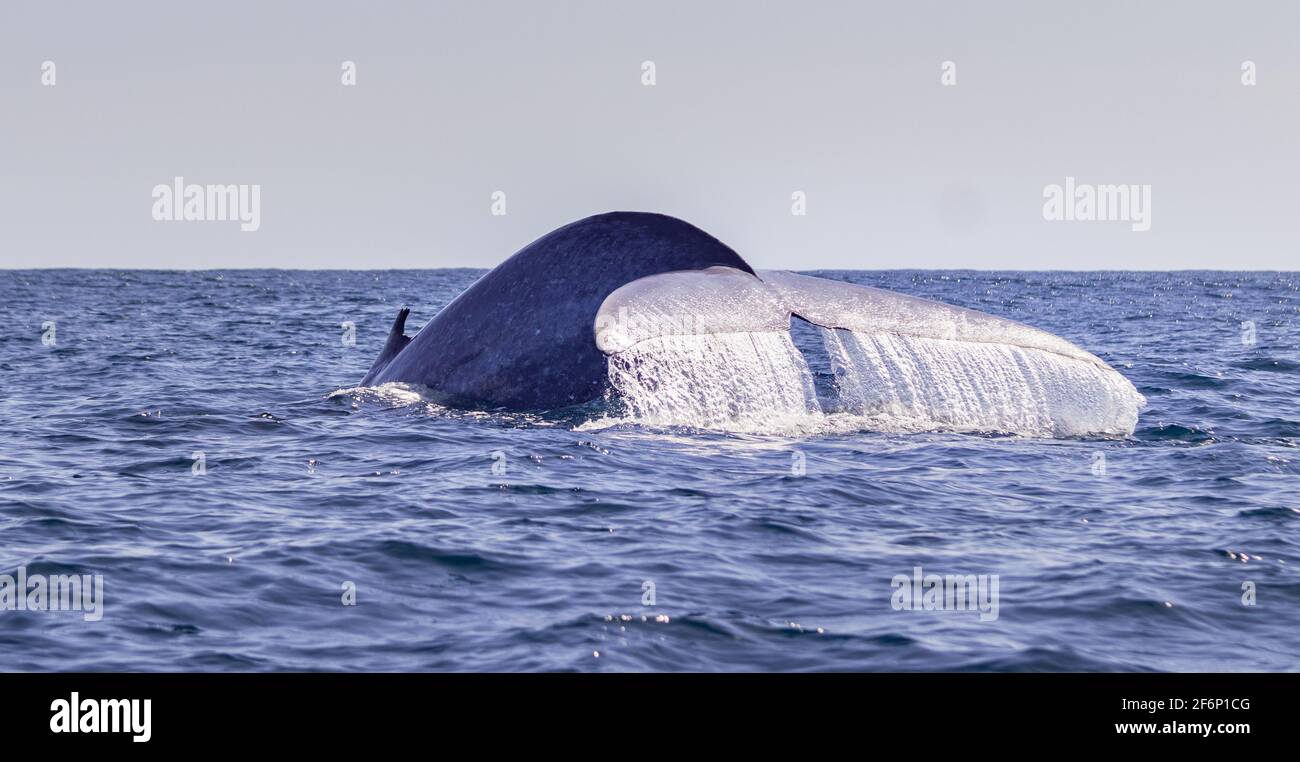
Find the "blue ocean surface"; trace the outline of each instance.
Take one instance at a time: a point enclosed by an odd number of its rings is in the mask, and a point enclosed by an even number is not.
[[[412,306],[412,333],[482,271],[0,271],[0,424],[0,575],[103,575],[102,616],[0,607],[0,670],[248,671],[275,670],[705,670],[1092,670],[1266,671],[1300,668],[1300,293],[1297,273],[861,271],[820,274],[980,310],[1054,332],[1101,357],[1130,379],[1147,401],[1132,437],[1043,439],[993,434],[852,430],[755,434],[600,422],[599,405],[544,414],[449,410],[416,391],[355,389],[382,346],[398,306]],[[996,608],[939,611],[898,603],[917,574],[972,576],[997,585]]]

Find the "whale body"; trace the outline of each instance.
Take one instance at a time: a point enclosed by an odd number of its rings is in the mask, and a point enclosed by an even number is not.
[[[1101,359],[1062,338],[1018,322],[959,307],[850,283],[778,271],[755,271],[732,249],[689,223],[661,214],[613,211],[571,223],[536,240],[475,282],[409,339],[403,332],[409,309],[400,310],[384,348],[360,385],[369,386],[396,382],[422,385],[448,405],[540,411],[583,404],[614,392],[639,419],[651,423],[725,428],[739,420],[768,422],[845,413],[888,426],[1010,432],[1035,436],[1130,435],[1144,400],[1129,381]],[[803,320],[820,332],[830,385],[815,383],[805,348],[793,344],[791,325]]]
[[[617,288],[652,274],[727,266],[753,275],[752,269],[731,249],[703,231],[679,219],[652,213],[615,212],[594,216],[566,225],[536,240],[479,279],[443,309],[410,340],[402,334],[408,310],[400,311],[385,348],[361,383],[363,387],[398,381],[424,385],[449,403],[541,411],[581,403],[600,397],[606,384],[605,357],[595,344],[593,325],[602,302]]]

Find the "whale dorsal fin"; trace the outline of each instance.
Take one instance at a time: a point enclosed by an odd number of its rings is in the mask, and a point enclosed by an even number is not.
[[[405,325],[406,320],[409,316],[411,310],[407,307],[401,307],[392,326],[388,339],[389,343],[393,342],[395,338],[405,342],[411,340],[404,335]]]
[[[410,312],[409,307],[402,307],[397,314],[383,349],[361,383],[362,387],[369,385],[373,378],[383,370],[410,342],[411,338],[404,334],[405,324]]]

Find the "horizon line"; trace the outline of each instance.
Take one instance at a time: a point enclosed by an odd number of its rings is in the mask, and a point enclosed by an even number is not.
[[[491,270],[495,267],[460,265],[440,267],[271,267],[225,267],[203,268],[103,266],[97,267],[69,266],[16,267],[0,265],[0,272],[92,271],[175,272],[407,272],[450,270]],[[956,267],[939,268],[935,267],[854,268],[816,267],[803,269],[781,268],[754,268],[758,270],[785,270],[791,272],[948,272],[1023,273],[1027,272],[1156,273],[1201,272],[1244,273],[1293,273],[1300,274],[1300,270],[1264,269],[1223,269],[1208,267],[1143,269],[1086,268],[1082,269],[1054,268],[1019,269]]]

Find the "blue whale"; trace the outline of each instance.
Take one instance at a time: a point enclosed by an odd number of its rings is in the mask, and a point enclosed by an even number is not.
[[[779,429],[792,421],[834,426],[848,416],[867,426],[894,430],[943,429],[1005,432],[1036,436],[1131,435],[1145,400],[1121,374],[1098,357],[1056,335],[1005,318],[844,281],[780,271],[755,271],[725,244],[686,222],[659,214],[614,211],[568,224],[534,241],[474,283],[409,339],[403,332],[409,309],[401,309],[384,347],[361,386],[398,382],[421,385],[447,406],[542,411],[582,404],[609,395],[633,420],[658,425],[745,430]],[[815,327],[822,346],[794,344],[796,318]]]
[[[607,361],[596,343],[593,326],[602,303],[618,288],[644,277],[667,272],[729,267],[754,275],[754,271],[733,250],[695,226],[667,215],[636,212],[613,212],[589,217],[556,229],[523,248],[466,289],[410,339],[403,332],[409,309],[400,310],[383,350],[362,381],[362,387],[395,382],[422,384],[448,404],[540,411],[584,403],[601,396],[607,385]]]

